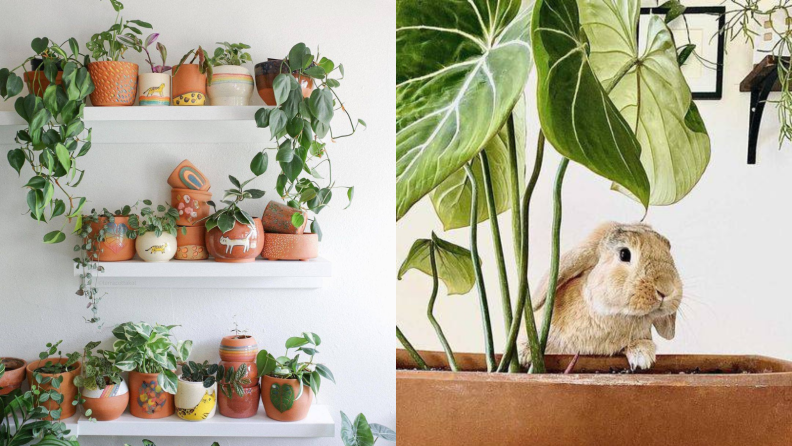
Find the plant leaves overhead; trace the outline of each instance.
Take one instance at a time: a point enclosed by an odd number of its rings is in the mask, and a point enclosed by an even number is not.
[[[397,141],[396,147],[397,221],[419,200],[476,155],[486,142],[499,131],[523,91],[531,66],[531,50],[529,40],[530,12],[521,8],[520,0],[440,0],[429,3],[424,0],[397,0],[397,115],[396,119]]]
[[[470,223],[471,184],[463,167],[443,181],[430,195],[436,213],[442,222],[445,230],[468,227]],[[511,181],[508,146],[509,134],[507,122],[496,135],[487,142],[483,149],[487,155],[491,172],[496,209],[499,214],[511,209]],[[524,170],[526,131],[525,101],[521,99],[514,108],[515,126],[518,169]],[[472,169],[478,185],[478,221],[482,222],[490,219],[486,200],[481,161],[476,157]],[[518,175],[518,193],[524,189],[524,175]]]
[[[649,181],[640,160],[641,149],[638,141],[627,123],[611,100],[592,69],[588,53],[588,39],[581,27],[577,6],[573,0],[537,0],[532,21],[532,40],[538,76],[537,102],[541,126],[548,141],[564,156],[583,165],[595,173],[619,184],[635,195],[644,206],[649,206]]]
[[[413,245],[407,257],[401,266],[397,276],[400,281],[404,274],[411,269],[416,269],[432,277],[430,250],[434,244],[435,256],[438,278],[444,282],[448,290],[449,295],[458,294],[463,295],[469,293],[475,283],[473,264],[470,251],[457,245],[440,239],[433,232],[432,239],[418,239]]]
[[[679,65],[674,39],[662,16],[651,15],[645,30],[641,30],[646,48],[642,50],[638,47],[635,37],[637,31],[640,9],[639,0],[579,0],[582,24],[589,37],[591,48],[590,61],[595,72],[605,85],[611,83],[618,70],[636,59],[640,60],[615,86],[609,96],[635,133],[642,149],[641,159],[650,183],[650,205],[670,205],[684,198],[702,177],[710,158],[710,141]]]

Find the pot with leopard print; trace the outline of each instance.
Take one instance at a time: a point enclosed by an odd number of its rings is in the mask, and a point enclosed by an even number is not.
[[[206,388],[203,382],[190,382],[180,378],[178,382],[177,391],[175,399],[177,417],[189,421],[203,421],[211,418],[215,415],[217,408],[217,382],[213,383],[210,387]]]
[[[163,233],[158,237],[154,231],[149,231],[137,237],[135,245],[138,256],[143,260],[147,262],[166,262],[172,259],[176,253],[177,249],[177,242],[176,237],[169,233]]]
[[[139,75],[138,87],[139,95],[139,106],[169,106],[171,102],[171,75],[168,73],[143,73]]]

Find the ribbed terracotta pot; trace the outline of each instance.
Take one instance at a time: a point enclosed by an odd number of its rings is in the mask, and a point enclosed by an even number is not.
[[[186,226],[177,228],[177,251],[174,258],[178,260],[204,260],[210,257],[206,248],[205,235],[206,231],[204,226]]]
[[[44,91],[51,84],[41,69],[37,71],[24,72],[24,79],[30,93],[31,93],[39,97],[43,97]],[[60,85],[62,82],[62,71],[58,71],[56,77],[56,85]]]
[[[242,362],[255,362],[258,351],[257,341],[252,336],[246,335],[230,335],[222,338],[219,350],[220,357],[223,361]]]
[[[230,231],[223,233],[216,227],[208,231],[206,238],[207,248],[215,261],[232,263],[253,262],[261,252],[262,246],[266,239],[261,223],[260,218],[253,218],[255,225],[246,225],[236,222],[234,226]]]
[[[22,382],[25,380],[26,374],[26,368],[27,362],[18,358],[0,358],[1,362],[5,367],[5,371],[2,377],[0,377],[0,395],[5,395],[21,387]]]
[[[62,408],[60,419],[62,420],[70,417],[74,415],[76,411],[76,406],[71,403],[76,399],[77,389],[73,382],[74,378],[81,373],[81,363],[77,362],[73,365],[73,369],[65,373],[59,374],[51,374],[39,373],[43,377],[48,377],[55,378],[62,375],[64,379],[57,390],[64,397],[61,405],[51,400],[41,404],[50,411]],[[36,381],[33,375],[34,371],[48,362],[64,364],[69,360],[65,358],[46,358],[48,359],[34,361],[28,364],[26,368],[28,381],[32,386]],[[52,383],[47,384],[37,384],[41,390],[53,390]],[[46,417],[45,420],[51,421],[52,417]]]
[[[789,445],[792,433],[792,362],[756,356],[660,355],[651,370],[624,374],[629,368],[625,357],[581,357],[570,374],[562,374],[573,357],[552,355],[545,358],[549,374],[488,374],[483,354],[455,354],[461,372],[440,371],[448,366],[443,352],[420,352],[431,371],[419,371],[405,350],[397,350],[397,429],[401,446],[425,445],[444,446],[467,444],[489,444],[502,446],[549,445],[665,446],[672,445],[699,446]]]
[[[120,61],[101,61],[88,64],[88,70],[96,89],[90,95],[91,103],[95,106],[129,106],[134,104],[136,98],[138,75],[138,65],[130,62]]]
[[[249,418],[255,416],[258,411],[260,403],[260,389],[256,380],[253,387],[243,388],[243,396],[241,397],[235,393],[230,399],[222,392],[220,392],[218,398],[220,414],[226,417],[233,418]]]
[[[271,201],[267,205],[262,216],[262,224],[265,232],[269,233],[288,234],[303,234],[308,219],[304,219],[303,224],[296,228],[292,223],[292,218],[294,214],[302,212],[285,204]]]
[[[273,106],[277,105],[274,94],[273,85],[275,77],[282,72],[287,73],[289,72],[288,68],[283,64],[281,59],[270,59],[267,61],[255,65],[255,77],[258,94],[267,105]],[[307,76],[302,76],[292,73],[301,85],[303,97],[309,97],[314,87],[313,79]]]
[[[306,418],[310,409],[313,399],[313,393],[309,386],[303,386],[303,393],[299,399],[293,400],[292,405],[287,404],[276,407],[273,401],[277,394],[290,391],[284,389],[290,386],[293,398],[296,398],[299,393],[299,381],[295,379],[282,379],[264,375],[261,380],[261,397],[265,410],[267,416],[272,419],[285,422],[298,421],[302,420]]]
[[[129,373],[129,400],[130,412],[134,417],[149,419],[156,419],[168,417],[175,413],[175,408],[174,395],[165,392],[159,385],[157,381],[158,374],[146,374],[133,371]]]
[[[193,164],[188,160],[184,159],[172,172],[167,181],[172,188],[206,191],[210,189],[211,185],[209,181],[203,173]]]
[[[129,393],[127,383],[123,380],[118,384],[113,384],[109,385],[104,388],[95,390],[81,389],[82,396],[85,401],[82,404],[85,410],[91,410],[90,418],[94,418],[98,421],[109,421],[117,419],[123,414],[126,409],[129,402]]]
[[[177,251],[177,240],[172,234],[163,232],[159,237],[155,232],[151,231],[137,237],[135,241],[136,251],[139,257],[146,262],[166,262],[171,260],[175,255]]]
[[[171,190],[171,206],[177,209],[179,213],[179,217],[177,221],[177,225],[182,226],[204,226],[206,217],[210,216],[211,208],[208,203],[212,196],[211,192],[207,192],[198,190],[182,189],[175,188]]]
[[[172,77],[172,104],[176,106],[202,106],[206,104],[206,83],[207,79],[205,74],[201,74],[197,64],[183,64]]]
[[[225,65],[213,67],[213,74],[211,83],[207,83],[207,92],[211,105],[216,106],[245,106],[249,105],[254,84],[253,78],[247,68],[241,66]]]
[[[317,234],[279,234],[267,233],[263,249],[261,254],[264,259],[271,260],[300,260],[304,261],[318,257],[318,238]]]
[[[171,77],[170,73],[144,73],[139,75],[139,93],[138,102],[139,106],[170,106],[171,96]]]
[[[97,222],[90,222],[91,232],[91,237],[96,245],[97,249],[93,252],[98,252],[98,261],[106,262],[123,261],[131,260],[135,254],[135,240],[127,237],[132,231],[129,225],[129,217],[119,216],[114,216],[114,221],[110,223],[108,217],[99,217]],[[102,228],[105,228],[104,241],[100,242],[95,240]]]
[[[176,412],[178,417],[187,421],[202,421],[210,419],[215,415],[217,408],[217,383],[215,383],[208,389],[204,387],[203,382],[190,382],[179,379],[175,400]]]

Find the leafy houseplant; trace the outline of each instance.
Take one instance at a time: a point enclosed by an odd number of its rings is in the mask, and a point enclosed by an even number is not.
[[[396,433],[391,429],[379,424],[368,422],[364,414],[360,414],[355,418],[354,422],[341,410],[342,425],[341,430],[341,436],[344,446],[372,446],[380,439],[391,442],[396,442]]]
[[[168,261],[175,255],[177,244],[176,239],[178,227],[177,222],[179,216],[178,210],[170,206],[158,205],[155,212],[151,207],[153,203],[149,200],[142,200],[147,207],[142,208],[140,212],[140,220],[135,214],[130,217],[129,223],[136,237],[136,251],[141,258],[146,261]],[[186,233],[186,228],[181,228],[183,234]]]
[[[245,106],[249,104],[254,85],[254,80],[248,69],[241,65],[252,60],[250,55],[246,50],[251,46],[241,43],[217,42],[222,46],[215,49],[213,57],[207,59],[208,64],[213,67],[212,74],[207,81],[207,91],[211,105],[232,106]]]
[[[82,358],[84,366],[82,374],[75,378],[75,385],[89,390],[99,390],[111,385],[120,383],[123,379],[121,375],[122,371],[108,358],[108,352],[103,350],[97,350],[95,355],[93,350],[100,345],[100,342],[90,342],[85,346]]]
[[[48,419],[55,420],[68,418],[75,414],[77,404],[81,404],[81,398],[74,381],[81,371],[80,354],[75,352],[64,355],[59,348],[62,341],[54,343],[47,343],[44,351],[39,354],[39,360],[28,365],[27,369],[29,382],[38,386],[41,391],[51,391],[55,389],[55,393],[50,394],[50,400],[45,400],[44,404],[48,411]]]
[[[74,384],[80,391],[80,401],[85,411],[85,416],[101,421],[109,421],[119,418],[127,407],[129,401],[128,388],[121,375],[122,372],[109,357],[109,352],[99,349],[94,355],[94,350],[99,346],[101,342],[90,342],[84,347],[82,361],[84,366],[81,374],[74,379]]]
[[[216,211],[206,219],[206,227],[207,233],[216,227],[224,234],[232,230],[235,226],[237,222],[243,225],[250,225],[254,224],[253,217],[248,213],[239,207],[240,203],[247,199],[259,199],[265,195],[264,191],[257,189],[244,189],[248,184],[262,174],[255,174],[257,175],[248,180],[241,182],[233,176],[228,177],[234,188],[225,191],[224,199],[220,201],[227,206],[220,210],[216,210],[215,202],[208,202]]]
[[[51,84],[58,84],[62,82],[61,75],[66,62],[74,62],[79,65],[79,45],[75,38],[71,38],[59,45],[51,41],[46,37],[32,39],[31,46],[35,54],[29,57],[18,66],[12,69],[0,69],[0,94],[5,98],[16,96],[21,92],[23,84],[22,79],[14,72],[21,67],[25,70],[24,79],[28,85],[29,92],[42,98],[45,90]],[[31,63],[31,70],[27,71],[27,63]],[[72,54],[68,54],[65,49],[67,45]]]
[[[187,64],[188,65],[194,65],[197,58],[198,62],[197,67],[200,73],[207,76],[207,81],[211,82],[213,70],[212,71],[213,66],[207,52],[200,46],[196,49],[191,49],[185,54],[177,65],[173,67],[174,78],[184,65],[187,60],[191,55],[193,56]]]
[[[202,421],[213,417],[217,409],[217,392],[218,364],[210,364],[206,361],[199,363],[191,361],[182,364],[182,374],[178,384],[178,388],[175,399],[176,412],[179,417],[188,421]]]
[[[209,63],[214,67],[226,65],[240,66],[247,62],[252,62],[252,57],[246,50],[251,48],[248,44],[241,43],[217,42],[217,44],[222,46],[215,49],[212,58],[208,59]]]
[[[146,61],[149,65],[151,69],[151,73],[141,73],[138,80],[139,88],[139,105],[144,106],[152,105],[169,106],[171,97],[171,77],[168,72],[173,68],[166,65],[167,53],[167,49],[162,43],[157,41],[160,33],[153,33],[147,37],[142,44],[142,48],[146,55]],[[156,42],[156,48],[159,53],[162,60],[162,64],[155,64],[153,61],[148,48]]]
[[[194,383],[202,383],[204,388],[210,388],[216,384],[217,375],[219,370],[217,364],[209,364],[207,360],[202,363],[197,363],[190,361],[182,365],[182,371],[181,380]]]
[[[146,22],[138,20],[124,20],[120,13],[124,8],[123,4],[117,0],[111,0],[110,2],[117,13],[116,18],[112,26],[106,31],[94,34],[86,45],[92,56],[95,61],[119,61],[124,58],[124,54],[130,49],[140,53],[143,49],[143,43],[138,36],[142,36],[142,32],[140,28],[152,29],[152,25]]]
[[[232,399],[236,395],[242,398],[245,394],[244,387],[251,384],[251,380],[247,377],[248,371],[248,365],[243,363],[236,369],[232,366],[226,367],[222,365],[218,366],[217,378],[220,380],[220,388],[227,398]]]
[[[259,176],[258,174],[249,180],[241,182],[231,175],[229,179],[235,188],[226,190],[222,202],[226,207],[217,211],[214,202],[208,201],[209,205],[215,208],[215,212],[206,219],[206,240],[208,252],[214,257],[215,261],[226,262],[247,262],[255,260],[261,251],[261,245],[263,230],[260,218],[254,218],[247,212],[240,208],[240,203],[247,199],[259,199],[266,193],[258,189],[244,189],[248,184]]]

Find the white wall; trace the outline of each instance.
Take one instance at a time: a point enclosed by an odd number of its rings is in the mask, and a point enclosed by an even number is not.
[[[330,405],[337,422],[339,409],[353,415],[363,411],[371,421],[395,427],[395,387],[393,361],[394,290],[390,285],[393,272],[380,259],[393,256],[393,186],[394,166],[390,148],[394,146],[394,97],[390,85],[395,76],[394,1],[238,1],[233,2],[126,0],[125,18],[151,21],[169,50],[171,63],[177,63],[183,53],[199,44],[213,50],[217,41],[248,42],[255,61],[286,55],[292,44],[302,41],[346,67],[346,79],[340,91],[350,111],[367,122],[370,129],[333,145],[334,175],[343,183],[356,186],[355,203],[344,212],[345,196],[322,214],[323,240],[320,254],[334,262],[334,276],[325,289],[310,291],[282,290],[112,290],[102,303],[101,313],[107,324],[102,330],[83,322],[86,302],[74,294],[78,284],[71,271],[73,239],[58,246],[46,246],[39,241],[50,228],[34,224],[27,214],[21,180],[3,160],[0,170],[0,222],[5,242],[0,254],[0,355],[35,358],[46,342],[62,339],[68,351],[80,349],[90,340],[110,340],[113,325],[127,320],[182,324],[176,331],[178,338],[195,340],[194,358],[216,360],[219,340],[231,327],[234,314],[241,326],[249,327],[263,348],[280,350],[287,336],[310,330],[323,336],[322,360],[334,371],[339,385],[324,383],[319,402]],[[165,181],[170,171],[184,158],[189,158],[211,179],[215,195],[227,187],[227,174],[247,175],[250,158],[267,143],[264,137],[258,144],[96,144],[82,165],[89,170],[78,190],[87,193],[92,206],[112,208],[147,197],[162,203],[171,197]],[[67,2],[38,0],[22,2],[3,0],[3,19],[0,28],[0,67],[15,66],[30,54],[29,41],[43,35],[61,41],[74,35],[81,43],[110,26],[116,15],[107,1],[81,0]],[[269,194],[248,208],[253,215],[260,215],[268,199],[275,198],[274,183],[277,167],[272,160],[268,174],[256,183]],[[267,440],[272,445],[336,445],[339,438],[318,440]],[[140,438],[85,439],[83,445],[140,444]],[[154,439],[158,445],[209,445],[214,439]],[[262,444],[259,439],[217,439],[224,446]],[[0,142],[0,153],[13,147],[8,138]],[[0,110],[13,110],[13,102],[0,103]],[[143,58],[133,53],[127,59],[142,64]]]
[[[739,39],[729,44],[725,64],[724,92],[722,101],[697,101],[711,137],[712,158],[708,169],[698,187],[678,205],[665,208],[651,208],[647,220],[672,241],[674,257],[685,284],[685,294],[675,340],[659,342],[659,352],[760,354],[792,359],[792,327],[789,323],[792,306],[787,285],[790,268],[789,252],[792,246],[788,192],[792,186],[792,145],[786,144],[779,150],[777,141],[778,121],[772,104],[767,105],[758,150],[758,165],[746,165],[749,106],[750,93],[739,93],[738,84],[752,67],[752,49]],[[608,220],[631,222],[643,217],[640,206],[618,193],[609,191],[609,184],[573,162],[564,182],[564,218],[562,228],[562,250],[572,247],[600,222]],[[440,350],[441,346],[424,315],[431,288],[431,278],[412,271],[397,286],[397,323],[417,348]],[[440,296],[435,311],[455,351],[484,351],[476,292],[463,296]],[[540,184],[534,196],[531,235],[530,280],[534,285],[549,266],[549,241],[552,209],[551,188],[558,159],[551,147],[546,158]],[[397,224],[397,265],[401,264],[415,238],[427,238],[433,229],[443,237],[463,246],[468,246],[468,230],[456,230],[444,234],[429,200],[425,199]],[[495,262],[491,247],[488,223],[478,230],[497,347],[502,350],[504,334]],[[534,103],[535,73],[527,90],[529,103],[529,133],[527,159],[533,160],[538,125]],[[511,214],[505,213],[500,217],[502,231],[509,232]],[[506,253],[511,260],[511,241],[508,237]],[[719,0],[698,3],[704,5],[721,5]],[[514,277],[510,283],[516,288]]]

